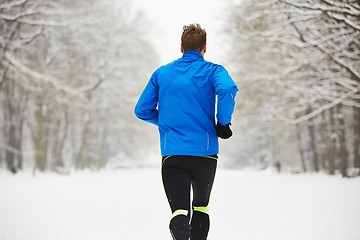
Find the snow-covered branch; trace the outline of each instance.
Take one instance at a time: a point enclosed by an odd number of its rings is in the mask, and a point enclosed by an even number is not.
[[[334,101],[319,107],[315,110],[311,112],[296,119],[290,119],[282,116],[276,113],[274,113],[275,118],[276,118],[289,124],[296,125],[300,124],[313,118],[320,115],[321,113],[334,107],[342,103],[353,96],[358,92],[357,89],[352,90],[354,91],[350,91],[335,100]]]
[[[324,12],[329,12],[346,14],[354,16],[359,16],[360,14],[359,10],[352,7],[351,5],[345,4],[339,5],[341,4],[332,5],[333,1],[325,1],[330,4],[325,5],[320,3],[305,3],[297,1],[291,0],[281,0],[281,2],[283,2],[287,4],[300,9],[315,10],[315,11],[320,10]]]
[[[20,20],[18,19],[28,16],[30,16],[35,15],[40,13],[38,11],[30,10],[25,10],[25,11],[18,13],[14,15],[2,13],[0,11],[0,19],[6,20],[9,21],[13,21]]]
[[[360,18],[360,10],[359,13],[354,18],[354,20],[352,20],[348,18],[341,14],[331,12],[327,12],[327,15],[332,18],[336,19],[336,20],[345,22],[348,25],[353,28],[357,30],[360,30],[360,28],[359,21],[355,22]]]
[[[69,95],[73,97],[77,97],[80,100],[86,102],[86,98],[85,97],[82,93],[75,89],[60,83],[62,81],[51,76],[40,73],[35,71],[28,67],[23,64],[18,60],[10,53],[6,51],[5,56],[5,61],[11,65],[8,66],[13,66],[14,70],[18,71],[22,74],[26,75],[38,82],[38,84],[42,85],[44,84],[48,84],[53,87],[54,92],[62,92]]]
[[[10,9],[20,5],[22,5],[29,1],[30,0],[13,0],[9,1],[0,3],[0,11],[1,11],[5,9]]]

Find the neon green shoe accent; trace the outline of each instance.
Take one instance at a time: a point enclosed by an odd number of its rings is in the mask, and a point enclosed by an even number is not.
[[[204,213],[208,215],[209,215],[209,206],[193,206],[194,211],[196,211]]]
[[[188,210],[183,209],[179,209],[175,211],[172,215],[173,218],[179,215],[183,215],[187,216],[188,214]]]

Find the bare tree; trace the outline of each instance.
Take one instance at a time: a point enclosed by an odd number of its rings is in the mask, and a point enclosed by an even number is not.
[[[108,158],[118,152],[133,152],[133,145],[129,144],[124,133],[127,130],[133,128],[132,134],[141,140],[141,136],[136,134],[136,127],[131,120],[133,105],[132,96],[143,82],[135,80],[145,79],[157,60],[153,48],[142,31],[145,26],[149,26],[145,17],[140,13],[135,13],[126,2],[115,6],[113,1],[76,2],[68,0],[42,2],[38,0],[18,0],[0,2],[0,31],[1,35],[0,42],[0,99],[5,100],[0,103],[0,119],[5,120],[0,123],[0,128],[4,129],[0,143],[0,154],[6,156],[7,167],[14,172],[25,160],[29,166],[34,161],[34,170],[52,169],[57,171],[68,170],[73,167],[78,168],[100,168],[104,166]]]
[[[312,158],[313,164],[312,169],[316,171],[321,167],[329,166],[329,164],[322,164],[319,153],[319,149],[324,148],[323,144],[329,136],[327,129],[334,127],[338,129],[344,129],[343,125],[354,123],[356,127],[359,120],[356,117],[360,107],[358,103],[360,84],[360,41],[360,6],[358,1],[352,0],[347,1],[313,0],[302,2],[291,0],[280,1],[246,1],[241,5],[231,8],[229,35],[235,36],[234,42],[242,43],[242,47],[235,51],[233,62],[239,70],[238,75],[241,80],[239,84],[253,100],[249,103],[239,108],[240,112],[247,111],[256,113],[256,117],[269,127],[268,121],[282,121],[284,125],[309,125],[308,133],[304,132],[297,136],[306,140],[301,135],[308,134],[308,140],[306,144],[312,153],[300,157]],[[344,162],[349,162],[350,155],[346,153],[352,144],[359,145],[354,141],[350,143],[346,142],[350,133],[345,131],[334,131],[337,135],[337,146],[344,154],[339,155],[343,166],[351,167]],[[343,121],[337,121],[335,125],[327,118],[322,117],[322,113],[329,111],[335,107],[341,111],[333,114],[344,116]],[[294,132],[288,132],[275,136],[279,138],[293,139]],[[354,147],[352,158],[358,156],[358,147]],[[353,114],[345,114],[349,108],[354,108]],[[258,103],[255,110],[251,104],[254,100]],[[350,131],[358,132],[355,127],[350,127]],[[343,175],[346,176],[346,170],[342,170]],[[322,121],[327,120],[326,126]]]

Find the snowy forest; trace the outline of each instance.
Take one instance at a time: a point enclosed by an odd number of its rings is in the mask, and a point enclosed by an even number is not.
[[[317,0],[299,1],[295,0],[269,1],[245,1],[240,5],[234,5],[229,8],[230,15],[226,31],[232,44],[231,61],[240,90],[237,102],[237,112],[240,124],[238,137],[242,139],[237,146],[244,158],[261,167],[265,167],[279,163],[292,172],[323,171],[333,174],[340,172],[344,177],[359,173],[360,163],[360,92],[360,3],[356,0],[335,1],[331,0]]]
[[[115,156],[121,160],[128,159],[138,166],[158,145],[149,143],[157,140],[156,131],[151,131],[133,116],[133,110],[136,100],[150,76],[159,64],[157,57],[158,53],[148,35],[151,30],[152,24],[144,13],[132,11],[130,3],[124,0],[115,7],[111,1],[31,0],[0,0],[0,167],[15,172],[25,169],[66,173],[72,170],[88,169],[97,170],[104,168]],[[360,3],[356,0],[267,0],[244,0],[240,2],[228,1],[221,18],[223,26],[221,34],[226,36],[224,44],[229,48],[225,64],[239,88],[236,107],[232,124],[234,135],[221,149],[225,159],[224,167],[232,168],[250,166],[260,169],[270,168],[280,163],[284,171],[300,173],[321,171],[330,174],[340,174],[345,177],[359,175],[360,160]]]

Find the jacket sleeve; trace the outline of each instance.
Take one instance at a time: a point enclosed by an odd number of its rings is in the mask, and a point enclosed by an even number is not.
[[[156,71],[151,77],[148,83],[142,93],[135,107],[134,112],[136,116],[140,119],[153,124],[157,126],[158,124],[158,111],[157,107],[158,101],[158,88],[156,78]]]
[[[216,114],[217,119],[221,125],[225,125],[230,123],[235,106],[235,99],[238,89],[236,85],[230,76],[225,68],[219,65],[218,65],[214,73],[214,88],[218,99],[217,106],[217,116]]]

